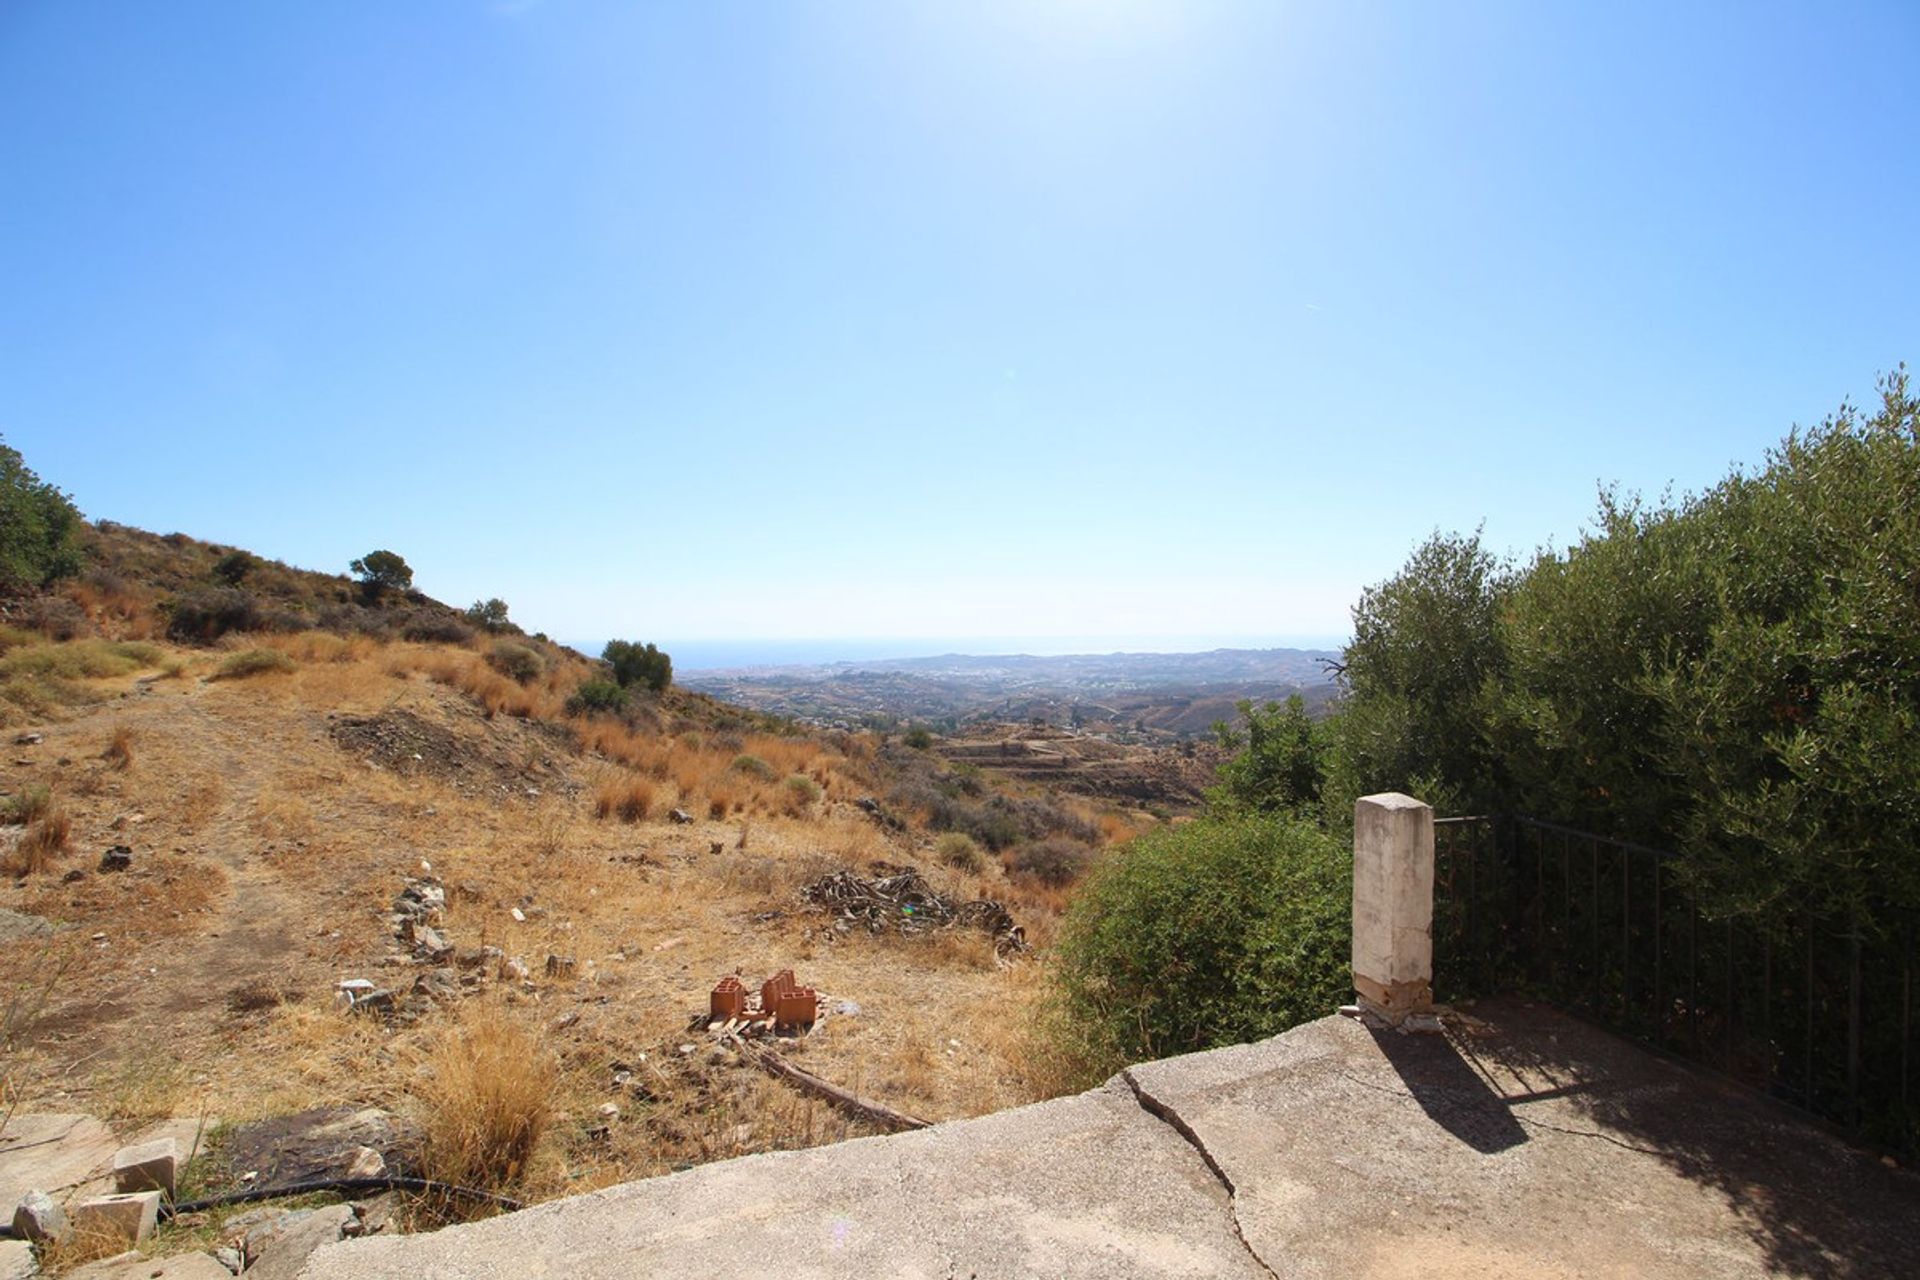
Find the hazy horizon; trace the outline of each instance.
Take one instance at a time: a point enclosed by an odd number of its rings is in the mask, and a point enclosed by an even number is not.
[[[1172,654],[1203,653],[1224,649],[1337,651],[1347,643],[1347,637],[1310,636],[1170,637],[972,637],[729,639],[691,639],[656,641],[673,659],[677,673],[765,666],[829,665],[840,662],[869,662],[955,655],[975,657],[1032,656],[1040,657],[1150,653]],[[596,657],[606,641],[565,640],[561,642]]]

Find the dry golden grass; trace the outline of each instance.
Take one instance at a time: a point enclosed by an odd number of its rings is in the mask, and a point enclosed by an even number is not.
[[[422,1167],[428,1176],[460,1185],[492,1189],[512,1186],[524,1177],[535,1149],[553,1118],[552,1100],[559,1068],[553,1058],[521,1024],[493,1004],[469,1004],[440,1033],[429,1055],[430,1075],[415,1096],[422,1136]]]
[[[111,739],[99,757],[116,771],[125,772],[131,768],[133,761],[133,735],[131,730],[125,723],[115,726]]]
[[[652,815],[655,793],[652,783],[640,776],[629,774],[602,783],[596,790],[594,800],[594,813],[596,818],[603,820],[614,817],[627,824],[636,823]]]
[[[58,855],[69,847],[71,832],[71,818],[65,810],[55,808],[47,811],[29,825],[17,843],[0,864],[0,868],[6,875],[18,877],[45,873],[51,870]]]
[[[697,1161],[860,1136],[870,1130],[730,1057],[675,1052],[714,980],[737,970],[752,984],[782,967],[863,1013],[830,1019],[788,1050],[823,1077],[934,1120],[1030,1102],[1049,1086],[1044,1063],[1027,1063],[1017,1030],[1039,990],[1034,962],[1001,968],[983,936],[957,931],[916,938],[839,934],[799,902],[798,887],[823,873],[879,861],[933,863],[925,833],[887,833],[849,803],[882,790],[868,739],[639,729],[610,719],[566,720],[578,743],[516,719],[505,702],[487,719],[484,654],[469,648],[316,636],[250,638],[295,660],[298,669],[266,680],[172,684],[49,727],[45,780],[62,733],[88,755],[123,725],[139,753],[136,770],[90,769],[105,785],[91,796],[62,783],[78,840],[123,840],[137,848],[133,874],[30,880],[7,905],[72,922],[85,945],[47,1014],[44,1057],[17,1056],[24,1090],[39,1106],[95,1091],[116,1114],[195,1106],[211,1094],[223,1119],[244,1120],[338,1102],[468,1114],[474,1134],[513,1132],[512,1124],[480,1123],[495,1105],[439,1069],[474,1009],[508,1025],[502,1036],[547,1052],[549,1120],[541,1137],[500,1161],[526,1199],[579,1191]],[[339,1015],[331,985],[345,975],[404,985],[410,973],[378,966],[393,942],[381,912],[424,860],[449,888],[445,934],[460,948],[492,943],[533,968],[528,982],[495,974],[487,994],[426,1011],[412,1028]],[[329,719],[403,710],[472,749],[460,771],[377,769],[341,748]],[[1005,900],[1033,940],[1046,939],[1065,894],[1009,883],[994,858],[976,875],[929,866],[942,891]],[[152,1045],[187,1070],[183,1081],[130,1064],[85,1060],[105,1038]],[[522,694],[557,716],[582,664],[563,661]],[[231,1008],[230,994],[272,980],[281,1003]],[[157,659],[211,671],[225,653],[165,649]],[[792,814],[786,778],[807,777],[823,794]],[[767,761],[773,780],[753,779],[730,767],[741,753]],[[629,1064],[647,1095],[611,1084],[612,1061]],[[577,957],[574,972],[546,974],[547,953]],[[644,812],[626,821],[622,801],[648,788]],[[137,691],[130,671],[101,692]],[[696,817],[688,826],[666,821],[674,805]],[[483,1053],[467,1040],[468,1076]]]

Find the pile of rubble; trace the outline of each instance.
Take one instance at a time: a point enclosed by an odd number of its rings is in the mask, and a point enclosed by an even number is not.
[[[875,934],[891,930],[910,935],[956,926],[978,929],[993,936],[996,954],[1004,956],[1028,950],[1023,931],[1003,905],[987,898],[958,904],[938,894],[915,868],[875,862],[869,878],[844,870],[824,876],[801,889],[802,897],[813,906],[836,914],[835,927],[844,933],[858,923]]]
[[[337,983],[337,1002],[345,1011],[403,1020],[416,1016],[419,1004],[451,1001],[484,986],[492,977],[525,982],[532,973],[524,959],[506,956],[500,947],[458,948],[443,931],[447,896],[443,883],[431,874],[408,878],[392,903],[386,917],[400,949],[382,961],[389,966],[422,967],[404,991],[359,977]],[[554,958],[549,958],[548,973],[553,974]]]

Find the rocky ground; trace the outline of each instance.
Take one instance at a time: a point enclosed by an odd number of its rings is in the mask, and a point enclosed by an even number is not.
[[[164,1120],[192,1123],[221,1163],[196,1177],[260,1177],[259,1158],[233,1148],[251,1126],[318,1109],[379,1112],[401,1135],[418,1128],[440,1050],[485,1010],[507,1017],[551,1063],[556,1115],[515,1180],[515,1195],[534,1200],[747,1152],[802,1147],[878,1129],[688,1030],[725,974],[751,985],[784,968],[820,992],[820,1023],[777,1049],[812,1074],[905,1114],[936,1120],[1002,1109],[1050,1092],[1049,1067],[1029,1052],[1026,1013],[1040,988],[1036,963],[971,927],[871,932],[806,902],[800,889],[830,872],[914,864],[953,901],[1002,900],[1032,942],[1045,946],[1064,895],[1010,881],[995,862],[967,875],[931,863],[928,832],[881,823],[858,803],[872,786],[860,739],[759,739],[688,733],[649,744],[659,758],[644,772],[541,720],[488,715],[446,675],[447,652],[411,644],[317,647],[288,641],[292,670],[210,682],[224,655],[169,650],[168,667],[86,682],[90,706],[9,732],[0,753],[0,791],[19,797],[44,789],[71,827],[50,868],[0,883],[0,973],[6,976],[5,1089],[10,1114],[91,1116],[122,1140]],[[727,762],[753,752],[813,786],[742,786]],[[648,780],[644,817],[598,816],[597,795]]]

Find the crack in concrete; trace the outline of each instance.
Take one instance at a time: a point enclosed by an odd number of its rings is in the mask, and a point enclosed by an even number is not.
[[[1174,1130],[1195,1150],[1207,1168],[1227,1193],[1229,1212],[1235,1235],[1247,1253],[1261,1269],[1278,1280],[1278,1274],[1266,1262],[1248,1240],[1238,1210],[1235,1184],[1193,1128],[1170,1107],[1146,1091],[1129,1068],[1120,1073],[1142,1109]]]

